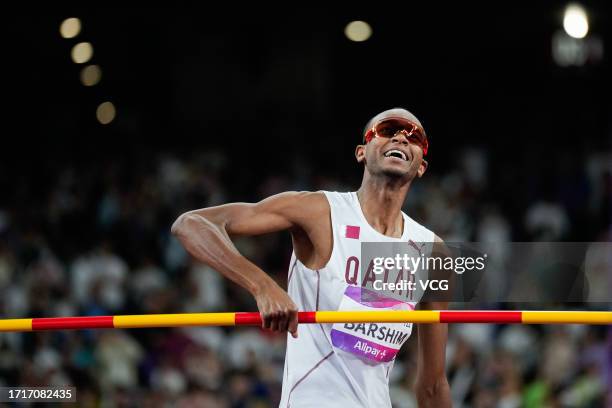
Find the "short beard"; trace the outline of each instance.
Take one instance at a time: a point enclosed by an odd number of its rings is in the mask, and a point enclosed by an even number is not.
[[[411,180],[409,173],[399,171],[390,169],[378,168],[379,171],[373,174],[371,173],[373,177],[393,183],[398,183],[402,184]]]
[[[407,176],[407,173],[402,173],[397,171],[391,170],[383,170],[382,172],[381,170],[381,175],[389,179],[394,181],[398,181]]]

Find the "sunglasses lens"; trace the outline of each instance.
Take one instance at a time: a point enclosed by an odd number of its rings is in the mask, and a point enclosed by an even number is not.
[[[413,124],[394,120],[388,120],[380,123],[375,127],[375,131],[378,136],[388,138],[394,137],[399,132],[405,132],[411,142],[417,144],[422,147],[425,154],[427,153],[428,143],[426,136],[419,127]]]
[[[390,138],[396,135],[396,134],[404,129],[404,127],[396,123],[388,122],[383,122],[376,127],[376,133],[380,136]]]

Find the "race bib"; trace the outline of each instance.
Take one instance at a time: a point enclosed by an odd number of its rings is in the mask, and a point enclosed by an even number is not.
[[[388,362],[394,359],[401,347],[410,336],[412,329],[412,323],[337,323],[332,326],[331,339],[334,347],[366,359],[378,362]],[[372,291],[356,286],[348,286],[341,301],[339,309],[343,311],[353,310],[357,311],[414,310],[414,304],[400,301],[395,299],[385,298]]]

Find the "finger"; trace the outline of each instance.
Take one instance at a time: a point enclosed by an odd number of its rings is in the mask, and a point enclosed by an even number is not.
[[[290,315],[289,325],[288,330],[291,334],[293,338],[297,338],[298,336],[298,315],[297,311],[292,311]]]
[[[265,329],[270,329],[271,325],[271,315],[268,313],[267,313],[263,315],[262,323],[262,327]]]
[[[278,331],[279,323],[279,315],[276,311],[271,318],[270,330],[274,331]]]
[[[286,310],[282,313],[280,320],[279,318],[279,332],[285,333],[288,329],[290,318],[289,312],[290,311]]]

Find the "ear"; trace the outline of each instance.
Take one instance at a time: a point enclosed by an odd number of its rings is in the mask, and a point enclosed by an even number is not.
[[[417,172],[417,175],[419,178],[423,176],[423,175],[426,171],[428,167],[428,162],[424,159],[422,159],[422,161]]]
[[[357,145],[355,152],[355,156],[356,158],[358,163],[365,163],[365,154],[366,146],[364,145]]]

